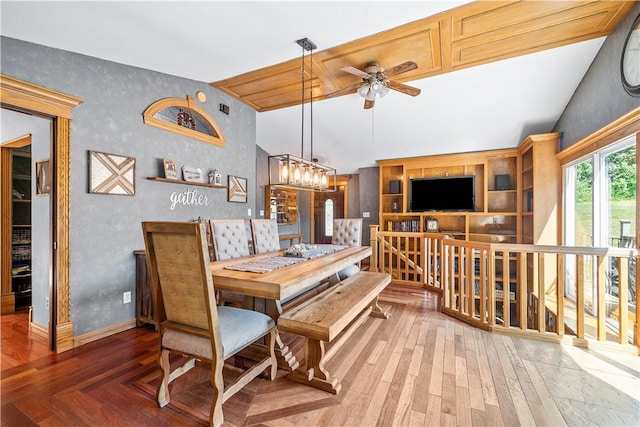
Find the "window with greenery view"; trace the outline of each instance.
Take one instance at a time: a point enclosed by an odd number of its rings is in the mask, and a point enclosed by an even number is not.
[[[616,247],[636,247],[636,153],[635,136],[568,165],[565,169],[564,208],[564,243],[571,246]],[[585,308],[595,314],[596,287],[594,266],[590,266],[591,275],[587,274],[582,284],[575,283],[574,259],[567,259],[566,284],[567,297],[575,297],[576,285],[584,286],[585,294]],[[607,316],[611,316],[618,304],[618,286],[617,265],[609,265],[606,274],[606,292]],[[629,309],[635,311],[635,258],[630,258],[629,263]]]

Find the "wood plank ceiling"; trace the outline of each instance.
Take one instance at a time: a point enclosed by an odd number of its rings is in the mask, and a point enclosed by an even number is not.
[[[394,76],[392,80],[404,83],[466,68],[605,36],[611,33],[634,5],[635,1],[482,1],[468,4],[376,34],[313,53],[313,74],[312,89],[314,102],[327,98],[329,94],[359,82],[359,77],[342,71],[340,67],[351,66],[363,70],[370,62],[378,62],[383,68],[390,68],[406,61],[415,61],[418,65],[418,69]],[[261,112],[299,105],[301,101],[301,58],[298,58],[211,83],[215,87],[246,103]],[[305,65],[306,85],[309,86],[310,56],[306,51]]]

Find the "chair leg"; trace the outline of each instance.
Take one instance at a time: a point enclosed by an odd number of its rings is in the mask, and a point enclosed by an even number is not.
[[[270,369],[268,375],[269,379],[273,381],[276,378],[278,365],[275,352],[275,348],[276,338],[278,334],[277,329],[273,328],[269,335],[269,347],[271,363]]]
[[[169,350],[163,348],[159,357],[159,364],[161,368],[162,372],[162,379],[158,386],[156,397],[159,407],[163,407],[167,405],[170,401],[169,385],[170,377],[170,371]]]
[[[213,360],[211,366],[211,382],[214,394],[212,400],[210,411],[209,420],[211,426],[221,426],[224,421],[223,410],[222,406],[224,397],[224,384],[223,373],[224,361],[219,361]]]

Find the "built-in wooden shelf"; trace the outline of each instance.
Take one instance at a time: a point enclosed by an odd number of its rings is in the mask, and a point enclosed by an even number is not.
[[[211,184],[207,183],[186,181],[159,177],[147,177],[148,180],[164,182],[172,183],[176,184],[189,185],[200,186],[212,188],[225,188],[223,189],[229,188],[225,185]]]

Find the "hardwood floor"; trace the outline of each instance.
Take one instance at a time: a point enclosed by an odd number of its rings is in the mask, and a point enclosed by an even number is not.
[[[487,426],[544,425],[640,425],[640,358],[634,355],[599,352],[550,343],[493,334],[470,327],[438,312],[436,296],[423,290],[391,285],[383,292],[381,306],[392,314],[389,320],[369,318],[328,363],[328,369],[342,380],[342,391],[338,396],[286,380],[286,371],[280,371],[275,382],[257,378],[223,405],[227,425],[294,426],[382,426],[459,425]],[[180,426],[205,425],[212,391],[205,369],[195,368],[172,385],[171,403],[163,409],[157,407],[154,396],[159,374],[157,362],[157,336],[153,329],[139,328],[124,332],[58,355],[38,353],[36,341],[23,351],[5,341],[13,326],[2,317],[1,421],[3,426]],[[302,340],[291,336],[293,349],[299,354],[302,349]]]

